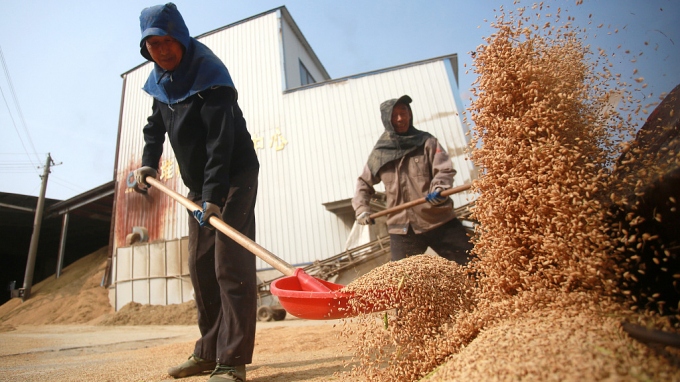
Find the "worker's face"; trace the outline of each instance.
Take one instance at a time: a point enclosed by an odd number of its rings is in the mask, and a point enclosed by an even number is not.
[[[153,60],[162,68],[167,71],[171,71],[177,68],[183,56],[183,47],[177,40],[169,36],[150,36],[145,41],[147,49]]]
[[[411,116],[409,107],[405,104],[400,103],[395,105],[392,112],[391,121],[396,133],[402,134],[407,132],[411,124]]]

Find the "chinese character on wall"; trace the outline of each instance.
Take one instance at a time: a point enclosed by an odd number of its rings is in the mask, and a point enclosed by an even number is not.
[[[160,168],[160,180],[164,180],[173,178],[174,176],[175,166],[175,162],[174,158],[172,159],[168,159],[161,161]]]
[[[274,147],[276,151],[279,151],[284,149],[288,142],[283,136],[281,133],[281,131],[277,128],[271,138],[270,147]]]
[[[257,150],[263,148],[264,148],[264,138],[260,137],[254,137],[252,138],[255,150]]]
[[[280,151],[284,149],[288,142],[279,129],[275,129],[275,133],[271,135],[269,144],[269,148],[275,149],[276,151]],[[260,136],[253,136],[252,139],[255,150],[265,149],[265,138]]]

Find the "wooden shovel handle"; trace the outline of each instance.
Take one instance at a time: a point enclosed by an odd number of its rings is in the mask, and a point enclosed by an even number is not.
[[[396,212],[418,205],[426,202],[425,196],[423,197],[388,209],[372,214],[369,217],[372,219],[386,215],[391,213]],[[450,188],[441,192],[441,196],[449,196],[453,194],[467,190],[471,188],[471,184],[466,184],[459,186]]]
[[[286,276],[291,276],[295,275],[295,268],[250,239],[215,216],[211,216],[208,221],[214,228],[218,230],[273,267],[282,273]],[[156,179],[151,177],[146,177],[145,181],[151,186],[156,188],[181,204],[192,212],[197,210],[202,211],[201,207],[185,197],[172,190]]]

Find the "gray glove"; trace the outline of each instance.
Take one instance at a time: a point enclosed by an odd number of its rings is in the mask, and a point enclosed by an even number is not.
[[[151,186],[146,182],[146,177],[149,176],[156,178],[157,174],[156,170],[148,166],[144,166],[139,168],[134,171],[134,176],[136,183],[136,187],[133,189],[138,192],[146,193]]]
[[[203,202],[203,210],[197,210],[193,211],[193,214],[196,219],[201,227],[205,227],[211,229],[215,228],[210,225],[209,220],[211,216],[217,216],[219,219],[221,216],[221,208],[217,205],[210,202]]]
[[[376,222],[374,220],[370,218],[370,212],[364,212],[357,216],[356,219],[357,223],[362,225],[366,225],[373,224]]]

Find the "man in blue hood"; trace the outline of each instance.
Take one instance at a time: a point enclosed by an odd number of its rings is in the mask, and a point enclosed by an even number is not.
[[[238,94],[226,66],[208,47],[191,37],[182,17],[173,3],[145,8],[140,14],[141,39],[141,55],[155,64],[143,89],[153,97],[152,113],[143,129],[145,143],[141,167],[134,172],[140,193],[149,189],[146,177],[156,177],[166,133],[174,151],[183,182],[189,189],[188,199],[203,205],[203,210],[194,212],[189,220],[189,267],[198,313],[198,324],[201,334],[189,359],[181,365],[169,369],[167,373],[176,378],[212,371],[210,381],[245,381],[245,365],[251,363],[254,346],[257,302],[256,264],[254,255],[221,232],[216,232],[208,223],[210,216],[217,216],[250,239],[255,241],[255,220],[254,211],[258,182],[259,162],[238,101]]]

